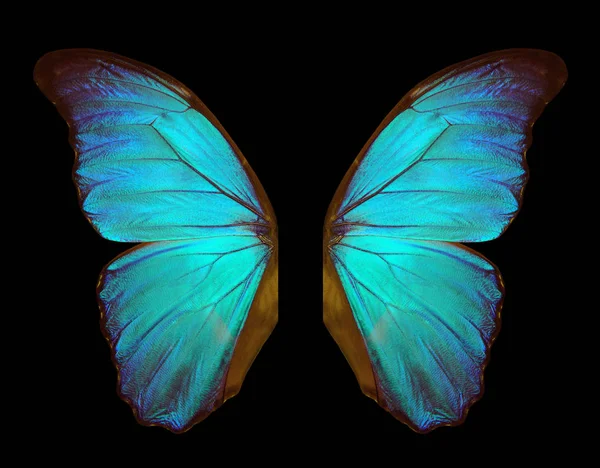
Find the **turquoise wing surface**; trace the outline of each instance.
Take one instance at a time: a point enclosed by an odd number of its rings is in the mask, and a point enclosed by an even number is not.
[[[228,388],[228,378],[237,344],[246,323],[267,267],[276,261],[275,217],[264,191],[239,150],[202,102],[181,83],[153,68],[118,55],[94,50],[74,49],[49,53],[40,59],[34,71],[35,81],[69,124],[70,141],[77,155],[73,173],[83,212],[99,234],[110,240],[144,243],[119,256],[103,270],[98,287],[103,330],[110,345],[119,374],[119,391],[142,424],[163,426],[174,432],[184,432],[215,409],[236,392]],[[248,367],[276,322],[276,308],[268,307],[271,316],[261,322],[267,333],[253,351],[254,355],[240,358]]]
[[[176,432],[189,428],[190,423],[203,419],[222,403],[228,368],[238,338],[271,254],[270,248],[253,235],[205,238],[195,241],[156,242],[144,245],[113,261],[104,271],[100,279],[99,296],[102,305],[104,329],[114,352],[114,358],[119,368],[121,394],[135,408],[138,419],[148,424],[162,425]]]
[[[531,142],[531,127],[547,103],[559,92],[567,77],[565,64],[555,55],[545,51],[516,49],[492,53],[452,66],[427,79],[409,92],[386,118],[348,172],[330,206],[325,225],[325,263],[338,277],[372,368],[373,391],[367,392],[382,406],[419,433],[441,426],[462,423],[471,404],[480,396],[483,386],[483,370],[498,326],[504,287],[498,270],[484,257],[455,242],[478,242],[498,238],[518,212],[528,174],[524,155]],[[345,331],[325,292],[325,323],[347,357],[351,354],[344,338]],[[348,357],[356,372],[359,360]]]
[[[126,58],[104,52],[74,49],[50,53],[40,59],[34,72],[35,81],[69,124],[71,143],[76,153],[74,176],[84,214],[103,237],[114,241],[135,242],[197,238],[207,235],[244,231],[255,232],[257,227],[268,231],[270,221],[266,206],[261,206],[262,190],[248,173],[249,167],[230,139],[200,100],[181,84],[159,71]]]

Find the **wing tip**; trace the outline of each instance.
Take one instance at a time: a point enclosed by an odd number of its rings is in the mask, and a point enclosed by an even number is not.
[[[48,87],[49,79],[51,76],[53,65],[55,60],[56,52],[48,52],[38,59],[34,67],[33,74],[33,79],[36,84],[44,94],[48,95]],[[48,97],[53,101],[54,101],[49,95]]]
[[[411,89],[392,112],[402,109],[412,102],[416,101],[440,81],[445,79],[452,75],[465,72],[471,68],[493,63],[510,62],[518,66],[519,61],[524,68],[534,67],[546,81],[549,85],[546,93],[546,102],[550,101],[560,90],[567,80],[568,74],[566,65],[563,59],[555,53],[544,49],[526,48],[509,48],[488,52],[448,66],[428,77]]]
[[[528,62],[534,62],[543,65],[547,70],[552,72],[557,77],[562,78],[563,82],[567,79],[567,68],[563,59],[556,53],[545,49],[527,48],[510,48],[508,49],[503,49],[486,53],[464,61],[458,64],[447,67],[452,68],[462,65],[467,65],[473,63],[478,63],[501,58],[517,60],[522,59]]]
[[[533,65],[538,72],[548,85],[545,93],[546,103],[550,102],[558,93],[567,81],[568,76],[568,72],[566,64],[562,58],[554,52],[542,49],[528,48],[517,48],[502,50],[479,56],[483,60],[493,57],[502,57],[511,58],[516,61],[522,60],[524,65],[528,67]]]
[[[539,49],[523,49],[529,59],[530,58],[535,57],[536,62],[540,64],[540,73],[547,81],[549,86],[548,90],[547,103],[557,94],[567,81],[568,75],[568,70],[565,61],[557,54],[550,51]]]
[[[61,49],[48,52],[41,56],[35,64],[33,72],[33,78],[35,83],[46,96],[55,104],[55,94],[52,89],[52,83],[66,70],[65,66],[61,66],[61,64],[65,65],[72,60],[79,55],[97,55],[105,53],[99,50],[80,48],[73,48],[69,49]]]
[[[39,58],[34,67],[33,76],[34,81],[44,94],[55,104],[56,96],[53,90],[53,85],[61,75],[72,69],[73,64],[77,59],[84,60],[92,58],[112,57],[117,57],[117,54],[95,49],[83,48],[68,48],[51,51],[46,53]]]

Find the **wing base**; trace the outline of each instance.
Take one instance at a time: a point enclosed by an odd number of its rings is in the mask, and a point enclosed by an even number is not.
[[[222,403],[235,396],[240,390],[246,375],[254,360],[277,324],[278,318],[278,251],[274,249],[254,299],[243,329],[236,345],[227,376]]]
[[[352,369],[364,394],[374,400],[378,402],[377,387],[370,359],[362,336],[357,326],[349,303],[338,275],[327,251],[328,243],[324,244],[323,263],[323,294],[324,308],[323,316],[325,325],[346,358]]]

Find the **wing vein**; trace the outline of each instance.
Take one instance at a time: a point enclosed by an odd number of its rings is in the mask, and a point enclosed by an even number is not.
[[[338,214],[333,224],[337,224],[336,221],[358,206],[364,203],[377,195],[396,180],[418,164],[418,163],[422,161],[425,156],[429,151],[452,125],[448,124],[432,142],[415,161],[410,164],[387,182],[380,188],[373,193],[358,200],[344,209],[342,213]]]
[[[99,77],[83,75],[83,77],[92,81],[94,80],[99,81],[105,81],[117,83],[124,83],[129,84],[143,88],[162,94],[167,97],[173,99],[183,105],[189,108],[191,107],[189,103],[184,100],[182,101],[178,95],[174,96],[159,89],[153,88],[153,87],[127,80],[113,78]],[[81,81],[83,79],[80,77],[63,80],[62,83],[64,84],[77,81]]]
[[[421,104],[427,100],[437,95],[462,87],[469,86],[475,84],[496,81],[507,81],[515,79],[523,80],[524,81],[537,82],[541,81],[536,79],[520,76],[510,76],[504,77],[489,78],[471,81],[463,83],[440,90],[425,97],[425,95],[422,96],[409,106],[415,110],[413,106]]]
[[[263,215],[259,212],[253,207],[242,200],[238,197],[234,195],[230,194],[226,192],[217,184],[208,177],[203,174],[199,171],[192,165],[184,159],[183,159],[179,153],[170,143],[160,132],[160,131],[151,125],[159,136],[160,136],[171,149],[181,162],[187,166],[191,170],[209,183],[213,186],[220,192],[224,195],[233,200],[253,213],[260,218],[266,221]]]

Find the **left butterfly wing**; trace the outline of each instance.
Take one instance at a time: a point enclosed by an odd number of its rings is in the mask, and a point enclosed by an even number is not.
[[[112,261],[103,271],[98,289],[104,331],[119,372],[119,393],[131,405],[140,423],[163,426],[177,433],[188,429],[239,391],[246,372],[277,321],[277,244],[275,218],[269,200],[248,163],[217,120],[191,91],[167,74],[125,57],[95,50],[77,49],[53,52],[41,58],[34,71],[35,81],[70,125],[70,141],[76,153],[74,176],[83,213],[102,236],[115,241],[147,242]]]
[[[328,210],[324,232],[324,322],[352,366],[363,392],[419,433],[441,426],[459,424],[481,392],[484,366],[498,326],[503,288],[499,272],[490,262],[455,242],[485,241],[499,236],[518,212],[527,175],[525,152],[531,143],[531,127],[547,103],[556,95],[566,80],[566,67],[558,56],[544,51],[515,49],[487,54],[450,67],[425,80],[406,95],[381,124],[346,174]]]

